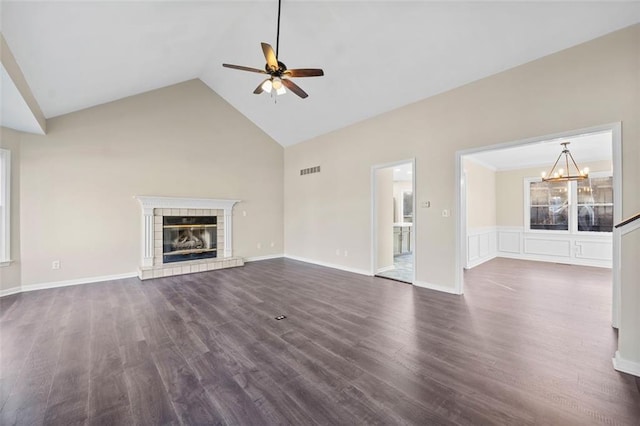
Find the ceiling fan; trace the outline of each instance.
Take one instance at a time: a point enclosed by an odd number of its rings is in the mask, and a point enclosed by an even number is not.
[[[309,77],[324,76],[323,69],[313,69],[309,68],[303,69],[288,69],[284,63],[278,60],[279,42],[280,22],[281,0],[278,0],[278,12],[277,35],[276,48],[275,52],[270,44],[261,42],[262,50],[266,60],[265,70],[237,65],[222,63],[223,67],[269,75],[269,77],[260,83],[253,92],[255,94],[260,94],[264,92],[270,93],[274,90],[277,96],[286,93],[285,87],[300,97],[303,98],[309,97],[307,93],[290,79],[293,77]]]

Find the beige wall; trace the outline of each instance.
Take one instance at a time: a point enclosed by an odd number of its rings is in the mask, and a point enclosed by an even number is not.
[[[377,234],[377,262],[376,269],[379,270],[393,265],[394,261],[393,256],[393,224],[394,220],[393,213],[394,191],[393,168],[376,169],[376,187],[377,191],[376,196]]]
[[[467,230],[481,228],[492,227],[496,227],[496,172],[479,164],[471,159],[463,159],[463,169],[466,173],[467,205]]]
[[[497,226],[503,226],[524,227],[524,179],[539,177],[542,170],[546,171],[546,167],[531,168],[503,171],[496,172],[496,184]],[[591,173],[596,172],[613,170],[611,161],[599,161],[601,162],[579,163],[580,167],[588,167]]]
[[[431,201],[431,208],[416,208],[416,277],[418,281],[453,290],[455,278],[456,212],[450,217],[442,217],[442,209],[452,210],[455,205],[455,151],[542,136],[614,122],[622,122],[622,151],[623,217],[640,210],[640,74],[640,24],[622,30],[487,78],[285,149],[285,243],[288,254],[331,263],[336,245],[349,244],[350,256],[343,260],[345,267],[366,271],[370,269],[370,174],[371,166],[416,157],[416,202]],[[636,331],[634,339],[639,340],[638,327],[630,313],[640,311],[640,284],[637,280],[622,285],[635,288],[632,298],[623,298],[622,326]],[[305,165],[322,162],[323,170],[318,187],[308,192],[295,172]],[[297,235],[306,235],[314,244],[308,244]],[[323,215],[309,215],[319,209],[323,210]]]
[[[11,151],[11,201],[10,199],[11,210],[10,214],[11,242],[10,251],[12,263],[8,266],[4,267],[0,267],[0,294],[4,291],[15,288],[20,286],[21,280],[20,241],[20,147],[20,133],[0,126],[0,147]]]
[[[141,209],[133,195],[145,195],[240,199],[234,210],[234,255],[246,257],[283,253],[283,148],[254,125],[199,80],[187,82],[48,120],[47,136],[23,135],[21,142],[21,178],[22,284],[26,285],[134,272],[141,263]],[[51,270],[52,260],[61,261],[61,270]]]

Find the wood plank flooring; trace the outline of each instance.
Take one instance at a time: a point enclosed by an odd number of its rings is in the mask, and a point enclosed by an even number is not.
[[[71,424],[127,425],[131,424],[336,425],[375,424],[534,425],[640,424],[640,397],[634,377],[613,371],[611,359],[616,348],[616,333],[610,326],[611,312],[610,270],[502,259],[497,259],[465,272],[465,296],[448,295],[384,279],[363,276],[289,260],[279,259],[249,263],[245,267],[142,282],[130,279],[32,292],[0,298],[0,425]],[[279,313],[288,317],[276,322]]]

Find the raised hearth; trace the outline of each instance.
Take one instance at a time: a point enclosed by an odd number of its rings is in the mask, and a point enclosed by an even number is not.
[[[240,200],[231,200],[142,196],[135,196],[142,206],[142,259],[138,277],[143,280],[206,271],[243,265],[243,260],[233,256],[232,243],[232,207]]]

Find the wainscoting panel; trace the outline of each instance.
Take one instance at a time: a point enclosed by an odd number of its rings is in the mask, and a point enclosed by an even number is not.
[[[524,253],[526,254],[552,256],[569,257],[571,256],[571,250],[570,241],[566,239],[533,238],[525,235],[524,244]]]
[[[467,259],[465,268],[469,269],[496,257],[497,252],[496,227],[488,227],[486,228],[482,228],[470,229],[467,234]]]
[[[612,241],[592,241],[576,240],[575,244],[577,245],[576,258],[587,259],[601,260],[603,259],[611,261],[612,259]]]
[[[498,251],[502,253],[521,253],[521,231],[519,230],[514,231],[504,230],[498,230]]]
[[[612,234],[596,234],[576,235],[557,233],[526,232],[520,227],[496,227],[498,245],[496,257],[500,257],[552,262],[579,265],[612,268]]]

